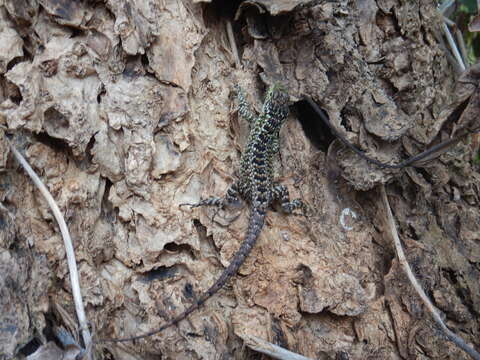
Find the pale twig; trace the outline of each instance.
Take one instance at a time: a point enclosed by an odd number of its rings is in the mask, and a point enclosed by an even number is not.
[[[229,20],[226,21],[226,26],[227,34],[230,44],[234,59],[235,59],[236,67],[239,68],[241,67],[241,62],[240,60],[238,51],[232,26],[232,22]]]
[[[454,27],[456,27],[456,23],[452,20],[445,16],[442,17],[444,22],[449,26],[453,28]]]
[[[281,360],[313,360],[285,349],[261,339],[253,336],[244,335],[240,337],[244,340],[246,345],[255,351],[265,354],[273,358]]]
[[[460,51],[464,60],[465,67],[468,69],[470,66],[468,59],[468,55],[467,50],[462,32],[455,26],[454,33],[455,31],[455,36],[456,36]]]
[[[389,204],[384,185],[381,185],[381,196],[386,212],[389,227],[394,243],[398,259],[410,282],[435,321],[449,340],[451,341],[471,356],[474,360],[480,360],[480,354],[463,340],[463,339],[455,334],[446,326],[441,317],[441,314],[431,302],[414,275],[409,265],[402,247],[400,239],[397,232],[394,218]]]
[[[441,4],[439,5],[438,10],[442,15],[446,12],[447,9],[455,3],[455,0],[446,0]]]
[[[84,309],[80,287],[78,271],[76,263],[74,251],[70,235],[66,224],[62,214],[51,194],[31,167],[20,153],[16,149],[10,141],[6,139],[14,156],[30,177],[35,185],[48,203],[59,226],[63,238],[67,259],[69,269],[70,279],[72,287],[72,294],[74,299],[75,307],[80,327],[84,345],[87,350],[91,348],[91,336],[87,325],[87,321]]]
[[[453,54],[462,72],[466,70],[465,65],[454,39],[446,23],[444,21],[442,24],[442,28],[444,32]]]
[[[462,51],[463,59],[460,53],[453,37],[447,25],[448,25],[455,29],[456,35],[458,40],[459,35],[459,31],[455,23],[446,16],[445,15],[447,9],[455,3],[455,0],[446,0],[438,7],[438,11],[443,19],[442,26],[443,31],[452,51],[454,57],[461,71],[464,72],[467,66],[466,64],[467,60],[466,52],[462,50],[464,50],[464,46],[463,39],[459,40],[460,46],[460,50]]]
[[[458,27],[456,23],[445,16],[443,16],[443,19],[446,24],[451,28],[455,35],[459,50],[460,50],[461,56],[465,65],[466,68],[468,68],[469,64],[467,60],[468,56],[465,43],[462,32],[458,29]]]

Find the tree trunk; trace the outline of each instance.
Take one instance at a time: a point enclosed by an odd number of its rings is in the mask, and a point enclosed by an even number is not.
[[[220,211],[212,222],[216,209],[178,207],[211,196],[222,196],[238,175],[240,154],[248,136],[248,125],[236,112],[232,86],[240,84],[259,111],[267,84],[279,81],[286,83],[293,103],[289,120],[281,132],[277,179],[289,188],[291,198],[302,198],[309,206],[308,218],[271,211],[256,246],[233,280],[187,319],[152,337],[129,344],[95,344],[94,353],[96,359],[186,359],[251,359],[259,357],[241,340],[253,335],[313,359],[468,359],[467,355],[440,334],[397,263],[377,185],[388,183],[387,190],[407,256],[425,290],[445,316],[447,325],[479,349],[480,279],[479,166],[474,164],[471,146],[463,142],[436,159],[406,170],[384,170],[366,163],[335,140],[302,97],[309,96],[328,114],[331,123],[351,142],[379,161],[396,163],[451,135],[453,110],[464,100],[455,88],[455,75],[442,47],[439,18],[434,0],[256,1],[249,2],[165,0],[67,2],[55,0],[4,0],[0,8],[0,121],[2,125],[0,168],[0,357],[23,357],[54,338],[53,327],[63,326],[75,334],[76,319],[62,239],[47,204],[9,154],[4,134],[13,134],[13,141],[44,181],[63,212],[73,238],[85,306],[95,338],[129,337],[157,328],[189,307],[220,275],[243,240],[247,228],[248,206]],[[233,44],[227,35],[228,23],[233,24]]]

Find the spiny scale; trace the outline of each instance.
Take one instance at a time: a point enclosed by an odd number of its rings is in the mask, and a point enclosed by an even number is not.
[[[222,208],[238,201],[239,197],[248,202],[251,208],[248,228],[243,242],[231,261],[230,265],[226,268],[217,281],[193,304],[185,311],[159,328],[137,336],[120,339],[104,339],[99,342],[123,342],[135,340],[153,335],[179,322],[184,319],[224,286],[230,277],[236,274],[256,242],[263,226],[266,212],[273,201],[280,202],[282,208],[285,213],[292,213],[294,209],[305,208],[300,200],[289,201],[288,189],[284,186],[276,184],[273,180],[273,160],[279,149],[279,132],[289,113],[288,103],[289,97],[282,85],[274,84],[268,89],[261,113],[258,117],[252,112],[242,89],[236,87],[238,98],[240,115],[250,123],[250,132],[248,141],[241,158],[240,177],[227,191],[226,195],[222,198],[212,197],[195,204],[184,204],[192,207],[207,206],[217,206]]]

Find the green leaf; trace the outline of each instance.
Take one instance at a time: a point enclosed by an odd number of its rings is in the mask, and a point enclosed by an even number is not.
[[[461,0],[458,2],[462,5],[461,6],[460,10],[466,12],[470,14],[474,14],[477,13],[477,7],[476,0]]]

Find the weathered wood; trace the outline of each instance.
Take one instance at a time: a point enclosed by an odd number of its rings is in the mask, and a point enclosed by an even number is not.
[[[0,123],[44,181],[64,214],[73,238],[87,315],[99,337],[125,337],[153,329],[188,307],[218,277],[241,242],[247,223],[248,209],[235,209],[212,218],[214,210],[182,210],[177,205],[211,195],[221,195],[233,181],[249,126],[238,118],[231,93],[234,84],[241,84],[258,107],[265,86],[281,76],[287,81],[293,102],[308,94],[327,113],[333,125],[354,144],[377,160],[395,163],[452,134],[454,124],[467,103],[470,116],[478,107],[471,96],[478,81],[472,71],[469,81],[457,84],[438,39],[441,29],[435,1],[387,0],[304,1],[257,2],[266,12],[257,15],[258,6],[244,4],[240,13],[223,2],[176,0],[155,1],[61,2],[56,0],[24,1],[5,0],[0,8]],[[478,348],[480,301],[479,264],[479,169],[472,162],[472,148],[463,143],[421,168],[391,171],[373,167],[335,142],[316,148],[312,141],[322,130],[315,116],[299,101],[281,133],[281,160],[276,170],[282,183],[289,187],[292,198],[302,197],[312,210],[308,219],[270,212],[257,245],[233,281],[186,321],[154,337],[125,347],[111,344],[97,358],[110,352],[117,360],[162,355],[166,359],[251,358],[241,339],[255,336],[310,358],[384,359],[402,357],[467,359],[463,352],[431,330],[431,324],[395,262],[392,245],[385,237],[374,186],[390,182],[391,204],[408,259],[436,306],[447,315],[447,325]],[[47,205],[5,150],[0,159],[0,317],[0,353],[11,356],[34,337],[47,344],[42,331],[53,323],[74,330],[69,319],[53,310],[58,303],[75,319],[62,241]],[[237,68],[225,26],[230,19],[243,68]],[[7,148],[1,136],[0,148]]]

